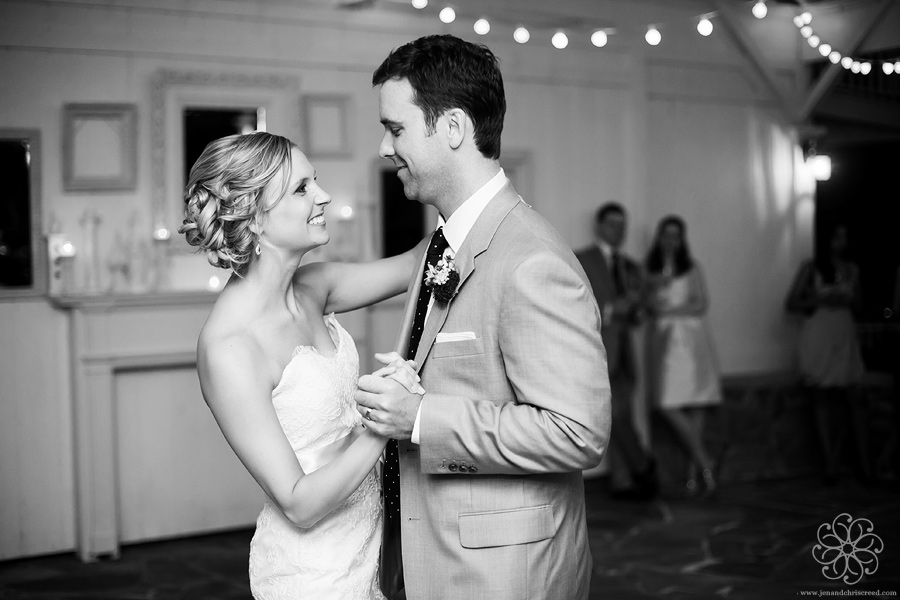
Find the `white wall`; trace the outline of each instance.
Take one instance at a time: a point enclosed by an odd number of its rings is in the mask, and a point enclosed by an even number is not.
[[[681,22],[696,12],[667,4],[617,1],[604,5],[622,24],[622,38],[602,52],[581,44],[560,52],[538,42],[521,47],[507,38],[482,38],[501,58],[509,106],[502,148],[531,157],[530,188],[526,200],[547,216],[576,248],[590,241],[590,221],[598,204],[615,198],[631,211],[630,252],[643,258],[655,221],[666,213],[677,212],[688,220],[690,241],[706,273],[712,299],[711,319],[724,373],[790,368],[793,338],[779,308],[792,271],[809,246],[810,214],[797,208],[803,192],[796,172],[792,133],[754,72],[721,29],[703,41],[689,27],[669,30],[661,48],[649,48],[626,27],[655,19]],[[381,134],[375,97],[370,87],[371,72],[390,49],[420,35],[444,31],[472,38],[464,23],[437,28],[434,21],[396,8],[373,11],[337,11],[306,3],[136,0],[106,5],[73,1],[53,3],[14,0],[0,4],[0,127],[39,127],[42,137],[44,227],[53,214],[78,247],[84,246],[79,218],[91,206],[102,213],[100,252],[107,254],[133,214],[146,244],[154,221],[152,78],[160,69],[216,76],[277,77],[296,82],[272,91],[279,113],[269,118],[303,146],[299,98],[308,93],[347,94],[351,99],[348,121],[353,157],[315,161],[321,184],[333,194],[335,207],[346,204],[356,207],[360,256],[372,256],[377,196],[372,171]],[[0,375],[0,558],[58,551],[73,547],[70,399],[66,315],[41,302],[0,302],[0,338],[4,341]],[[62,107],[70,102],[126,102],[137,106],[138,185],[126,192],[64,192],[62,185]],[[211,271],[202,258],[178,254],[168,280],[180,287],[203,287]],[[377,322],[369,326],[372,349],[393,346],[393,334]],[[584,11],[591,2],[573,0],[560,4]],[[547,10],[538,0],[528,0],[532,8]],[[389,323],[396,309],[380,312]]]

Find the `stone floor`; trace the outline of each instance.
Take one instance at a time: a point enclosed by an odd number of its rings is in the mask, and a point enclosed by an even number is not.
[[[881,488],[867,489],[847,478],[834,487],[824,487],[818,478],[807,478],[724,484],[713,499],[686,499],[673,493],[646,504],[610,501],[604,479],[585,482],[591,547],[594,560],[591,599],[629,600],[658,598],[675,599],[699,598],[752,599],[796,598],[810,592],[830,591],[845,596],[882,591],[882,598],[900,594],[900,494]],[[247,577],[247,551],[252,531],[243,530],[206,536],[127,546],[119,560],[82,564],[72,554],[0,562],[0,599],[195,600],[250,599]],[[876,571],[855,585],[827,580],[812,554],[819,526],[846,512],[854,518],[868,517],[883,544]]]

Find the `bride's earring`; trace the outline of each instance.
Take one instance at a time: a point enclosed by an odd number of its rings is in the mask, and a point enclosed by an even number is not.
[[[258,256],[261,254],[261,250],[260,245],[258,242],[254,250],[255,255]]]

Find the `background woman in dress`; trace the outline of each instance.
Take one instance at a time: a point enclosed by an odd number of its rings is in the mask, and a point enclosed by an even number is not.
[[[858,342],[853,313],[861,307],[859,268],[847,258],[848,234],[846,225],[838,224],[832,230],[819,238],[814,259],[803,264],[799,270],[787,300],[787,309],[805,316],[799,339],[799,365],[802,381],[811,392],[817,429],[823,455],[826,483],[833,484],[837,479],[840,450],[847,430],[846,414],[849,410],[855,440],[858,474],[863,481],[870,478],[867,445],[865,404],[854,393],[864,374],[864,367]]]
[[[353,394],[357,388],[359,359],[352,339],[332,314],[353,310],[404,291],[424,252],[424,244],[400,256],[365,264],[315,263],[299,266],[306,252],[329,242],[325,209],[332,198],[318,185],[313,167],[295,145],[281,136],[259,132],[222,138],[209,144],[192,169],[185,195],[185,220],[181,230],[188,242],[206,253],[211,264],[234,271],[203,326],[198,344],[198,369],[203,395],[227,441],[269,498],[260,514],[250,550],[250,584],[254,598],[381,599],[377,575],[382,523],[380,483],[374,469],[387,440],[362,427]],[[380,374],[396,377],[410,392],[422,392],[416,374],[397,356]]]
[[[697,490],[696,473],[701,473],[705,493],[711,493],[716,486],[713,461],[703,443],[704,407],[721,404],[721,392],[717,364],[704,318],[709,303],[702,271],[691,255],[687,243],[685,222],[677,216],[667,216],[659,224],[646,263],[648,286],[647,304],[651,319],[649,330],[649,387],[655,407],[670,426],[685,449],[690,467],[687,485],[689,493]]]

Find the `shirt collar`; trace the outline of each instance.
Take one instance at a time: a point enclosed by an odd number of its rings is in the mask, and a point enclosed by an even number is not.
[[[498,172],[498,173],[480,188],[461,205],[446,221],[439,215],[438,226],[443,228],[444,236],[455,255],[459,249],[480,215],[490,201],[503,187],[508,181],[502,168]]]
[[[598,238],[596,241],[597,245],[606,259],[608,264],[612,259],[613,254],[615,251],[613,247],[602,239]]]

